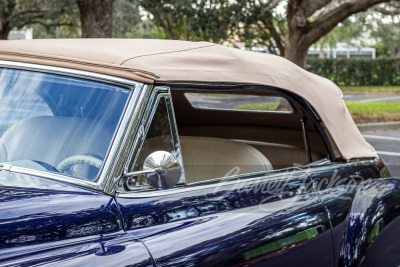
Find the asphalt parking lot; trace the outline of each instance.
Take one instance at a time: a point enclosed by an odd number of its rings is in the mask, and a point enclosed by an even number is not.
[[[396,130],[380,131],[368,131],[362,132],[364,137],[376,150],[388,166],[392,176],[400,176],[400,129]]]

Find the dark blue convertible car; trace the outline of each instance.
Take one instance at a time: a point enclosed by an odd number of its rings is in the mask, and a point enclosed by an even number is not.
[[[400,179],[391,177],[388,168],[359,132],[344,103],[340,89],[330,81],[312,74],[277,56],[244,51],[204,42],[187,42],[159,40],[78,39],[60,40],[0,41],[0,266],[252,266],[400,266]]]

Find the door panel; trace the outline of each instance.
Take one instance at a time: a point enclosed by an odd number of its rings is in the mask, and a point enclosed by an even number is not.
[[[331,233],[327,213],[319,198],[313,191],[311,182],[303,172],[294,170],[273,172],[264,176],[260,174],[245,178],[227,181],[223,180],[205,183],[193,184],[182,189],[178,188],[168,190],[140,193],[120,194],[117,198],[127,232],[137,236],[146,245],[156,262],[161,265],[228,265],[267,264],[274,266],[285,264],[296,265],[331,266],[333,261]]]
[[[0,179],[0,266],[14,266],[51,265],[59,267],[63,265],[76,266],[124,266],[128,265],[143,266],[153,265],[153,261],[144,245],[136,238],[126,234],[123,230],[118,208],[113,197],[102,193],[57,181],[29,175],[2,171]]]
[[[113,266],[154,266],[154,263],[144,245],[136,238],[130,235],[118,235],[116,236],[108,236],[74,239],[66,241],[54,242],[49,242],[44,245],[34,245],[5,250],[4,253],[0,253],[0,258],[7,258],[4,260],[0,260],[0,266],[30,266],[35,265],[58,266]]]
[[[346,219],[351,208],[358,185],[365,180],[379,178],[381,175],[378,168],[377,162],[373,161],[362,161],[364,162],[348,163],[331,163],[324,166],[312,166],[306,170],[313,181],[316,191],[326,207],[329,213],[332,224],[332,231],[335,262],[335,266],[337,266],[339,262],[339,256],[341,247],[342,239],[346,229]]]

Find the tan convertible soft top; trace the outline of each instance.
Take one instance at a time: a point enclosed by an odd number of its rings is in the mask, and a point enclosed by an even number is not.
[[[288,90],[306,99],[314,108],[320,116],[341,155],[344,159],[376,157],[375,151],[363,138],[352,119],[342,99],[342,92],[333,82],[308,72],[285,59],[274,55],[245,51],[205,42],[190,42],[165,40],[109,39],[57,39],[47,40],[0,41],[0,59],[14,61],[49,65],[90,71],[123,77],[151,84],[155,81],[191,81],[244,83],[266,85]]]

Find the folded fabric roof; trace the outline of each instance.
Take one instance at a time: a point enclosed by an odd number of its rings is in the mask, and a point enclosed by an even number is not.
[[[206,42],[190,42],[170,40],[114,39],[64,39],[42,40],[0,41],[0,60],[5,60],[41,64],[97,72],[127,78],[146,83],[177,81],[198,82],[218,82],[241,83],[265,85],[284,89],[299,95],[309,102],[319,115],[326,129],[333,140],[340,154],[344,159],[361,158],[369,158],[377,156],[374,149],[365,140],[354,123],[344,103],[341,90],[331,81],[308,72],[285,59],[274,55],[240,50]]]

